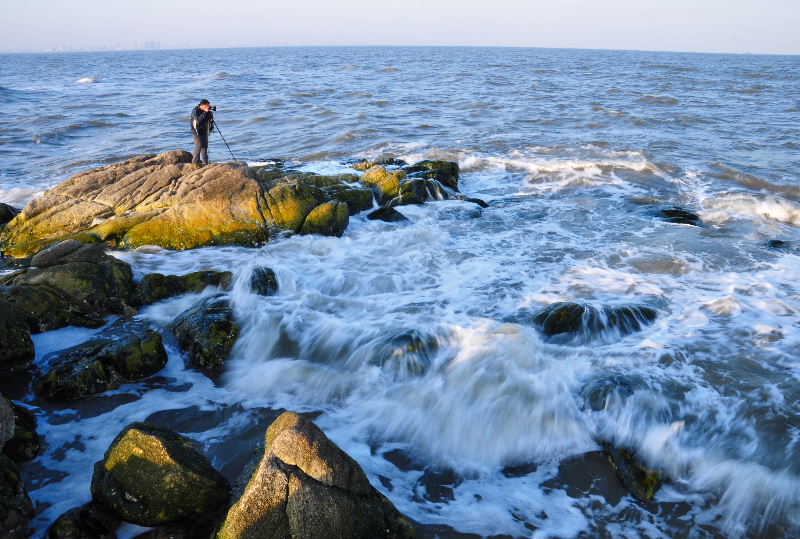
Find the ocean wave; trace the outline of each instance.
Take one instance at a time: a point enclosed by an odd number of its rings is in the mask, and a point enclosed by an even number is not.
[[[723,224],[736,219],[745,219],[758,221],[763,223],[776,222],[787,224],[794,226],[800,226],[800,204],[795,202],[771,195],[742,192],[732,192],[730,193],[716,194],[710,199],[705,202],[701,215],[704,221]]]
[[[666,105],[674,105],[678,103],[678,100],[672,97],[661,95],[652,95],[648,94],[636,100],[637,103],[649,104]]]
[[[711,164],[710,175],[716,178],[734,183],[746,188],[756,191],[760,191],[793,200],[800,201],[800,187],[791,183],[779,183],[751,174],[740,171],[722,162],[715,162]]]

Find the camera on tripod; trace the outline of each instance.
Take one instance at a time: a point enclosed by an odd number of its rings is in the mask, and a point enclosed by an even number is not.
[[[217,107],[215,106],[210,106],[210,110],[215,111],[217,110]]]

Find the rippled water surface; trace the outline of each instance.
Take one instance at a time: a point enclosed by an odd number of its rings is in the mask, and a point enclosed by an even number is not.
[[[191,146],[187,113],[204,96],[218,105],[217,121],[237,158],[255,162],[278,157],[314,171],[345,171],[344,161],[357,157],[442,158],[461,163],[461,191],[490,203],[486,210],[460,200],[401,207],[412,222],[397,225],[354,217],[344,237],[282,236],[262,248],[211,248],[179,253],[153,249],[114,253],[142,272],[182,273],[205,268],[232,270],[237,278],[230,295],[242,332],[232,358],[216,380],[187,369],[173,342],[168,367],[152,379],[67,407],[37,402],[26,387],[5,383],[3,392],[35,404],[47,447],[44,455],[24,469],[32,496],[39,504],[38,528],[87,498],[92,466],[124,424],[146,418],[201,440],[216,466],[232,479],[279,408],[316,412],[319,425],[363,466],[374,483],[430,537],[464,533],[521,537],[631,536],[654,537],[795,537],[800,530],[800,183],[800,57],[526,49],[444,48],[288,48],[0,56],[0,201],[19,205],[80,170],[135,155]],[[656,322],[633,334],[596,333],[571,343],[548,340],[524,316],[561,300],[603,306],[643,305],[657,310]],[[652,502],[640,504],[622,489],[599,451],[600,439],[626,445],[669,478]],[[264,264],[276,270],[281,293],[268,298],[250,294],[246,283],[253,268]],[[196,294],[147,307],[139,315],[161,328],[197,298]],[[92,335],[86,330],[66,329],[35,337],[38,357]],[[699,215],[702,227],[666,222],[659,212],[676,205]],[[586,401],[589,389],[611,383],[621,387],[597,411]],[[212,139],[211,160],[230,158],[219,137]],[[412,357],[395,352],[408,338],[423,344]]]

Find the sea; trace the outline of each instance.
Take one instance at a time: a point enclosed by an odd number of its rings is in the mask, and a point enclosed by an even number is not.
[[[188,368],[167,326],[183,309],[217,289],[166,300],[143,309],[137,316],[165,333],[170,362],[162,372],[147,380],[74,403],[42,402],[19,376],[0,383],[4,395],[25,402],[37,415],[44,446],[40,457],[22,468],[30,495],[37,505],[32,534],[38,537],[60,513],[90,500],[91,470],[119,431],[131,421],[148,420],[197,440],[217,468],[233,481],[281,409],[306,413],[364,468],[372,484],[418,525],[420,537],[586,537],[789,538],[800,530],[800,57],[528,48],[333,47],[220,49],[0,55],[0,201],[20,207],[78,172],[138,155],[193,147],[188,114],[202,97],[217,106],[216,120],[229,148],[216,132],[211,138],[211,161],[274,162],[317,173],[354,172],[348,165],[357,159],[450,160],[460,163],[462,193],[488,202],[485,209],[467,201],[448,200],[398,208],[411,222],[387,223],[355,215],[343,237],[279,235],[260,248],[218,247],[175,252],[153,247],[111,253],[132,265],[138,277],[150,272],[181,274],[207,268],[234,272],[229,298],[242,333],[224,369],[210,376]],[[645,305],[657,311],[655,322],[629,335],[601,331],[570,342],[549,339],[523,317],[557,302],[576,302],[599,308]],[[651,502],[637,501],[622,487],[601,448],[602,440],[629,448],[646,466],[663,471],[664,483]],[[66,328],[34,336],[38,364],[46,354],[88,340],[97,330]],[[260,265],[275,269],[280,291],[273,298],[254,295],[247,286],[251,272]],[[392,346],[412,334],[425,369],[408,368]],[[697,215],[699,226],[667,220],[661,211],[677,207]],[[597,387],[609,390],[602,406],[592,406],[588,395]],[[143,530],[124,525],[118,536],[130,538]]]

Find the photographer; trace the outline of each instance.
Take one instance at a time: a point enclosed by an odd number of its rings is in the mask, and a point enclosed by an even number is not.
[[[208,143],[209,135],[213,128],[213,113],[216,109],[216,105],[212,107],[207,99],[202,99],[196,107],[192,110],[191,117],[191,126],[194,139],[194,149],[192,163],[203,166],[208,164]]]

